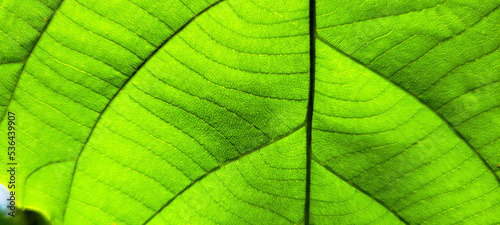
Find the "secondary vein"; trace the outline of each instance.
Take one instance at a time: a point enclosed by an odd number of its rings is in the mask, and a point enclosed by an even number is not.
[[[65,214],[67,210],[67,205],[70,198],[73,182],[75,174],[79,161],[80,157],[91,137],[104,112],[108,109],[110,105],[116,97],[136,74],[141,70],[148,61],[174,37],[181,31],[186,27],[195,19],[199,16],[218,4],[225,0],[219,0],[198,13],[194,16],[181,27],[161,44],[152,52],[134,72],[115,93],[112,98],[108,102],[99,115],[81,149],[76,158],[75,166],[71,175],[71,181],[70,181],[68,194],[65,203],[65,207],[63,213],[63,223],[65,219]]]
[[[8,111],[9,106],[12,101],[20,79],[25,69],[25,67],[34,50],[37,46],[42,36],[46,31],[52,21],[53,18],[62,4],[63,4],[64,0],[62,0],[59,4],[53,11],[52,15],[51,16],[48,20],[40,34],[35,41],[35,45],[32,47],[28,53],[27,58],[23,61],[22,62],[23,64],[19,73],[19,75],[14,86],[14,88],[11,94],[9,101],[7,102],[6,109],[4,113],[0,119],[0,123],[3,122],[5,115]]]
[[[276,139],[272,140],[265,144],[238,156],[216,167],[209,171],[205,174],[199,177],[195,180],[193,181],[182,190],[173,197],[158,210],[146,220],[143,224],[144,225],[148,223],[157,215],[169,205],[178,197],[193,186],[194,185],[202,180],[210,174],[211,174],[217,171],[226,165],[227,165],[241,158],[266,147],[293,134],[305,126],[306,126],[306,123],[304,123],[293,129],[287,133]]]
[[[318,35],[317,36],[318,40],[322,42],[334,50],[351,59],[351,60],[364,67],[373,73],[379,76],[387,81],[418,101],[423,106],[428,109],[441,119],[455,134],[459,138],[473,151],[486,167],[494,176],[500,185],[500,178],[493,170],[486,161],[461,133],[445,118],[433,108],[426,103],[417,96],[411,92],[397,84],[395,82],[383,75],[369,67],[358,60],[332,45],[332,44],[328,42]]]

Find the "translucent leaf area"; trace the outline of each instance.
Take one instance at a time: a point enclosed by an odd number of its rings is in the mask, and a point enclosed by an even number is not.
[[[500,0],[309,0],[0,0],[0,79],[1,149],[8,150],[8,112],[16,113],[16,200],[18,207],[41,212],[53,225],[120,224],[316,224],[500,224]],[[0,172],[0,183],[7,184],[10,178],[8,172]],[[1,155],[0,162],[5,170],[10,161],[6,153]]]

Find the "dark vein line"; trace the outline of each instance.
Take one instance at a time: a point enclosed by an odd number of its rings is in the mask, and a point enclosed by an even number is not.
[[[149,60],[164,46],[174,37],[187,26],[195,19],[202,14],[211,8],[215,6],[225,0],[219,0],[206,8],[193,17],[175,32],[161,44],[151,53],[135,71],[124,83],[115,93],[111,99],[102,110],[97,119],[82,147],[76,158],[76,162],[71,176],[71,181],[69,185],[69,189],[67,197],[65,203],[66,204],[63,212],[62,221],[64,222],[65,218],[65,214],[67,210],[73,183],[74,178],[80,157],[82,153],[90,139],[96,127],[105,111],[109,108],[110,105],[116,97],[136,74],[140,71]]]
[[[77,160],[75,159],[66,159],[64,160],[56,161],[47,163],[39,167],[28,174],[25,179],[24,184],[24,190],[25,190],[26,190],[27,182],[30,177],[35,173],[39,171],[41,169],[48,166],[55,164],[67,162],[71,162]],[[23,193],[23,198],[21,199],[26,199],[24,198],[26,191],[25,191]]]
[[[28,53],[27,58],[23,61],[23,65],[19,73],[19,76],[15,82],[14,88],[11,95],[9,100],[6,106],[6,109],[4,113],[0,119],[0,123],[2,122],[4,118],[8,111],[9,106],[12,101],[20,79],[22,74],[24,71],[26,65],[34,50],[37,46],[42,36],[46,31],[52,21],[53,18],[56,13],[62,4],[63,4],[64,0],[62,0],[59,4],[54,10],[51,16],[47,21],[48,21],[45,25],[40,34],[35,41],[35,44]]]
[[[444,79],[455,72],[455,71],[459,70],[464,67],[473,63],[477,62],[477,61],[496,53],[496,51],[500,49],[500,44],[498,47],[480,56],[466,62],[450,70],[443,75],[436,81],[430,86],[423,91],[418,95],[419,97],[423,95],[428,91],[430,90]],[[450,100],[443,104],[441,106],[439,109],[448,103],[456,99],[455,97],[454,99]],[[477,89],[476,87],[475,89],[469,90],[467,91],[470,92],[474,90]],[[482,87],[485,85],[481,86]]]
[[[184,62],[177,58],[167,51],[165,51],[170,57],[183,66],[194,73],[198,75],[204,80],[214,85],[223,89],[237,92],[249,95],[255,97],[274,100],[280,100],[293,101],[300,102],[307,101],[307,99],[304,99],[282,98],[274,96],[266,96],[258,94],[255,94],[248,91],[243,90],[239,90],[235,88],[229,86],[225,86],[215,82],[208,78],[208,76],[203,76],[200,71],[195,70]],[[160,58],[157,58],[161,61],[166,62]]]
[[[307,108],[306,123],[307,124],[306,131],[306,178],[305,197],[304,220],[305,225],[310,225],[310,220],[309,216],[310,212],[310,200],[311,178],[312,147],[312,124],[314,100],[315,84],[315,61],[316,53],[315,49],[316,39],[316,4],[315,0],[309,0],[309,29],[310,53],[310,68],[309,99]]]
[[[237,191],[232,191],[230,187],[222,180],[218,174],[214,174],[228,192],[235,198],[246,204],[254,207],[264,211],[267,211],[291,223],[293,223],[293,221],[284,215],[271,208],[266,208],[266,204],[262,205],[260,205],[244,199],[244,198],[237,195]],[[275,198],[284,198],[283,196],[279,196],[259,189],[252,185],[246,178],[239,168],[236,164],[235,167],[239,174],[240,174],[244,181],[248,186],[250,188],[265,195],[274,197]],[[250,158],[249,160],[248,158],[249,162],[251,162]]]
[[[17,40],[12,37],[4,31],[1,29],[0,28],[0,32],[6,35],[6,37],[7,37],[11,40],[15,42],[16,42],[17,45],[21,47],[24,51],[28,52],[28,49],[22,44]]]
[[[500,178],[493,170],[486,161],[470,143],[466,139],[460,132],[456,130],[454,126],[445,118],[433,108],[419,98],[417,96],[383,75],[364,64],[355,58],[342,51],[331,44],[318,35],[317,38],[322,42],[334,50],[338,52],[347,57],[358,64],[361,65],[373,73],[377,75],[406,93],[407,95],[411,96],[419,102],[419,103],[427,108],[442,120],[453,131],[455,135],[465,143],[476,155],[482,162],[486,167],[494,176],[500,185]]]
[[[500,8],[500,3],[499,5],[483,16],[471,25],[463,30],[453,35],[438,41],[438,43],[436,44],[425,52],[425,53],[421,55],[417,58],[411,61],[411,62],[399,69],[397,71],[390,75],[390,79],[391,78],[397,75],[402,71],[403,71],[411,65],[427,55],[436,48],[449,41],[456,37],[457,37],[468,31],[475,32],[472,29],[484,19],[488,17],[489,15],[495,11]],[[385,51],[384,53],[381,54],[385,54]]]
[[[322,30],[330,28],[335,28],[337,27],[349,25],[364,22],[371,21],[379,19],[387,18],[392,17],[396,17],[413,13],[417,13],[422,11],[431,9],[435,9],[443,5],[447,2],[449,2],[446,0],[436,5],[428,7],[425,7],[414,11],[410,11],[398,14],[383,15],[378,17],[370,18],[367,19],[354,21],[342,24],[341,24],[330,26],[320,28],[320,30]],[[319,15],[322,16],[326,16],[331,14],[332,13],[324,15]]]
[[[372,195],[345,178],[327,166],[322,163],[322,162],[315,158],[313,158],[314,161],[327,170],[354,188],[378,203],[380,205],[384,207],[390,212],[394,215],[401,221],[406,224],[410,224],[410,223],[406,221],[394,211],[382,202],[376,198],[372,196]]]
[[[293,224],[296,225],[301,225],[305,224],[304,221],[305,218],[303,218],[301,219],[295,223]]]
[[[155,45],[155,44],[151,42],[141,35],[134,32],[128,28],[121,24],[115,21],[105,17],[104,15],[100,14],[92,9],[87,7],[88,6],[83,5],[79,2],[75,0],[73,1],[78,4],[80,6],[101,18],[105,19],[105,20],[110,22],[118,26],[127,30],[132,34],[137,36],[140,39],[146,42],[150,45],[154,47]]]
[[[304,123],[295,128],[287,133],[276,139],[272,140],[261,146],[245,153],[240,155],[239,156],[229,160],[228,161],[209,171],[195,180],[178,193],[173,197],[158,210],[146,220],[143,224],[144,225],[148,223],[164,209],[178,197],[181,195],[195,184],[199,182],[209,175],[217,171],[226,165],[238,160],[241,158],[266,147],[287,137],[291,135],[305,126],[306,126],[306,122],[304,122]]]
[[[238,114],[232,110],[223,106],[215,101],[213,101],[208,98],[203,98],[186,91],[181,89],[166,82],[153,74],[149,69],[145,68],[148,73],[159,81],[161,82],[165,85],[170,87],[178,91],[186,94],[190,96],[213,104],[237,117],[245,122],[259,132],[267,137],[267,138],[272,139],[269,135],[265,133],[254,124],[244,117]]]
[[[0,6],[0,8],[4,9],[4,10],[13,15],[18,19],[26,24],[32,28],[32,29],[38,31],[36,32],[40,32],[39,30],[34,27],[24,19],[22,18],[18,15],[9,10],[9,9],[2,6]]]
[[[16,62],[12,62],[0,63],[0,66],[4,65],[15,64],[24,63],[24,61],[20,61]]]
[[[41,169],[50,165],[55,164],[67,162],[71,162],[77,160],[75,159],[65,159],[63,160],[50,162],[45,164],[41,166],[29,173],[25,180],[27,181],[30,177],[32,175]]]

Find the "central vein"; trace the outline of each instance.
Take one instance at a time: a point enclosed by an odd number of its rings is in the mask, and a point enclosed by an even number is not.
[[[315,59],[316,55],[315,48],[315,43],[316,15],[315,0],[309,0],[309,28],[310,50],[310,82],[308,103],[306,119],[306,180],[305,212],[304,217],[304,224],[309,225],[310,198],[311,178],[312,147],[311,149],[312,131],[312,121],[314,100],[315,80]]]

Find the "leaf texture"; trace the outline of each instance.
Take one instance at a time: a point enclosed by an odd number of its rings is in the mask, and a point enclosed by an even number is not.
[[[484,2],[461,0],[432,1],[236,0],[95,0],[27,1],[0,1],[0,15],[7,23],[0,25],[1,112],[16,112],[17,202],[20,206],[41,211],[55,224],[456,224],[500,224],[499,148],[500,144],[499,78],[500,14],[498,0],[488,0]],[[7,137],[7,122],[4,117],[0,132]],[[7,183],[9,178],[6,173],[0,173],[1,183]],[[8,157],[0,157],[2,164],[7,165]],[[9,146],[6,141],[0,143],[4,150]]]

